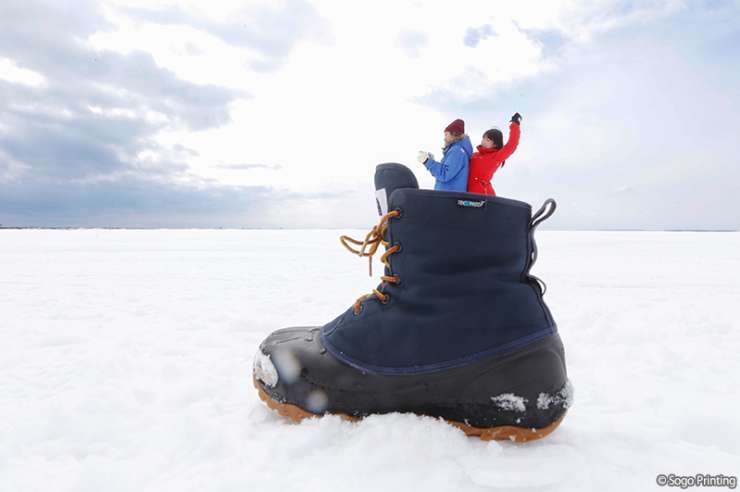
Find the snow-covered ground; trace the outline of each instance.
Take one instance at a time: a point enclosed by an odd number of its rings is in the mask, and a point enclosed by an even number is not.
[[[338,244],[339,231],[248,231],[0,230],[0,490],[4,491],[216,491],[355,490],[432,491],[509,489],[584,490],[657,490],[655,475],[706,473],[736,475],[740,472],[740,233],[538,232],[540,258],[534,272],[549,284],[546,299],[558,321],[576,401],[560,428],[547,439],[523,445],[478,441],[439,421],[408,415],[375,416],[354,424],[330,417],[294,425],[276,416],[259,401],[250,381],[252,358],[261,339],[274,329],[295,324],[323,324],[377,284],[367,276],[367,262],[349,254]]]

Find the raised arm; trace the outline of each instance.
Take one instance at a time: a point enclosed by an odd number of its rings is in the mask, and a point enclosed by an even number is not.
[[[520,137],[520,124],[516,121],[511,121],[509,128],[509,137],[506,144],[497,152],[497,156],[502,160],[508,159],[513,153],[516,149],[518,145]]]

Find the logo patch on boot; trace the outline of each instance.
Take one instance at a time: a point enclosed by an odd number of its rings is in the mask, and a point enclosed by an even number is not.
[[[462,207],[481,208],[485,206],[486,201],[481,201],[461,200],[457,200],[457,205]]]

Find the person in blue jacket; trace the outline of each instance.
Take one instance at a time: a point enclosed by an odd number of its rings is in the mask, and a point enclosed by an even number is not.
[[[469,161],[474,149],[469,138],[465,133],[464,120],[457,119],[445,128],[444,137],[445,145],[441,162],[437,162],[429,152],[419,151],[418,159],[436,179],[434,190],[467,192],[467,185],[469,170]]]

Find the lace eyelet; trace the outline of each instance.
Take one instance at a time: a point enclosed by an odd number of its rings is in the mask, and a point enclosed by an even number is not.
[[[390,302],[390,296],[389,294],[385,294],[385,297],[379,300],[381,303],[382,304],[386,305],[387,304]]]
[[[399,212],[397,213],[399,214],[392,218],[399,219],[403,216],[403,212],[401,208],[396,208],[398,209],[394,209],[394,211]]]

